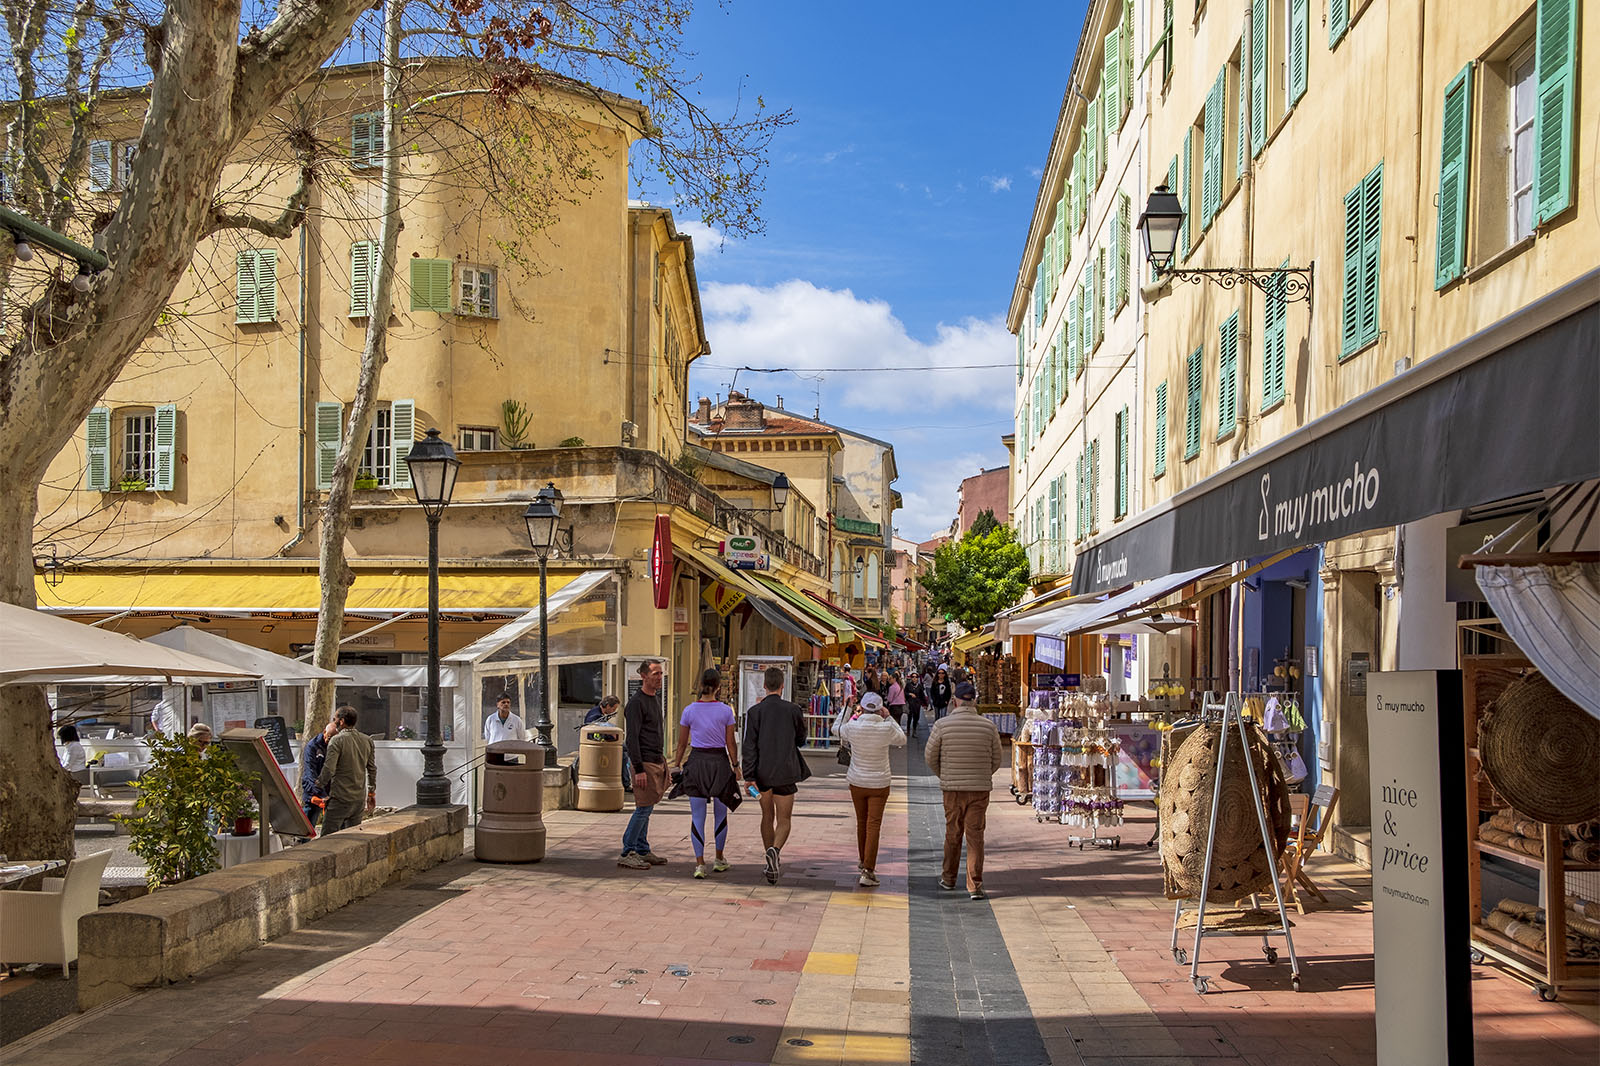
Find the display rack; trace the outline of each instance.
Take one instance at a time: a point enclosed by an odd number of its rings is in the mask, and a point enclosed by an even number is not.
[[[1573,863],[1565,857],[1561,825],[1542,824],[1542,858],[1480,840],[1480,799],[1478,726],[1481,713],[1511,681],[1533,670],[1531,662],[1519,655],[1461,655],[1467,755],[1468,870],[1471,957],[1475,964],[1492,960],[1528,980],[1542,1000],[1555,1001],[1564,990],[1600,990],[1600,961],[1569,958],[1567,947],[1567,874],[1580,871],[1600,871],[1600,864]],[[1486,925],[1480,865],[1484,854],[1537,870],[1540,884],[1539,903],[1545,914],[1545,949],[1541,953]]]
[[[1015,779],[1019,760],[1014,759],[1013,794],[1020,803],[1033,802],[1037,822],[1053,821],[1069,828],[1069,845],[1120,847],[1120,827],[1123,821],[1123,804],[1118,792],[1115,771],[1120,743],[1109,723],[1110,702],[1104,694],[1035,689],[1028,714],[1026,732],[1016,743],[1031,753],[1031,797]]]

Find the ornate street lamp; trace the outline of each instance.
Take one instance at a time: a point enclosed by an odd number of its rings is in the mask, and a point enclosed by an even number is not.
[[[1179,198],[1167,185],[1161,184],[1150,196],[1138,223],[1149,262],[1163,281],[1170,279],[1196,284],[1209,280],[1225,289],[1232,289],[1241,284],[1253,285],[1270,298],[1287,303],[1305,301],[1311,307],[1315,266],[1258,268],[1248,267],[1175,270],[1171,268],[1186,213]]]
[[[776,475],[771,487],[772,510],[781,512],[785,505],[790,492],[790,482],[784,473],[780,472]]]
[[[554,545],[563,499],[561,492],[551,483],[540,490],[523,514],[532,548],[539,560],[539,585],[540,629],[539,648],[540,676],[535,742],[544,749],[544,767],[558,766],[556,748],[551,737],[552,725],[549,709],[549,687],[547,596],[547,559]]]
[[[450,784],[442,768],[444,749],[440,725],[439,643],[438,634],[439,599],[438,526],[442,512],[451,499],[460,463],[452,446],[440,437],[437,428],[429,428],[424,440],[414,443],[406,458],[416,499],[423,508],[429,531],[428,568],[428,698],[425,723],[426,735],[422,749],[424,764],[423,772],[417,783],[417,806],[444,806],[450,804]]]

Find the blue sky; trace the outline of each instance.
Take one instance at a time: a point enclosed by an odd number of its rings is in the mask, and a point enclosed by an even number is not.
[[[766,234],[726,244],[691,218],[678,221],[693,236],[712,354],[697,363],[690,382],[696,395],[725,394],[735,366],[828,368],[1003,365],[987,369],[739,375],[738,387],[769,403],[781,393],[787,407],[809,413],[820,401],[823,418],[894,442],[905,506],[896,516],[900,535],[919,541],[950,522],[959,479],[1006,461],[998,438],[1011,429],[1015,343],[1003,324],[1032,207],[1084,12],[1083,4],[817,3],[801,5],[735,0],[724,6],[702,0],[686,36],[712,113],[731,100],[747,74],[746,95],[761,94],[772,108],[792,108],[796,122],[774,141],[764,209]],[[663,191],[645,186],[637,194],[665,203]]]

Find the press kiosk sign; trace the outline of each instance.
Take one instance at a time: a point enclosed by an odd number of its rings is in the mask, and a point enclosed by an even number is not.
[[[1452,671],[1371,672],[1367,679],[1370,754],[1377,1058],[1379,1066],[1469,1066],[1473,1060],[1470,978],[1466,838],[1459,806],[1466,786],[1460,673]]]

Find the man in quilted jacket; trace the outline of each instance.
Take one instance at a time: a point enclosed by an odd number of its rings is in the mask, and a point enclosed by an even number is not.
[[[949,713],[934,723],[924,751],[925,762],[941,781],[946,825],[940,888],[954,891],[963,835],[967,846],[967,889],[972,900],[986,899],[983,883],[983,837],[994,774],[1005,762],[997,727],[977,711],[975,686],[968,680],[955,685]]]

